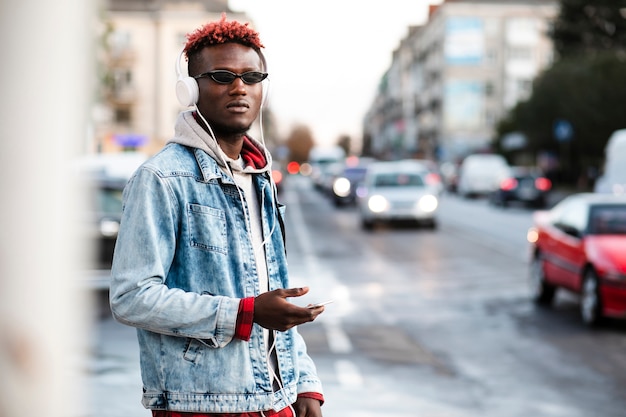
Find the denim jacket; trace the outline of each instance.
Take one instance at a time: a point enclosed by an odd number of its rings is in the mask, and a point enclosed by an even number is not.
[[[298,392],[323,392],[313,362],[306,352],[305,343],[296,329],[274,333],[281,388],[274,391],[261,327],[254,323],[250,341],[233,338],[240,299],[259,295],[258,281],[252,246],[246,226],[248,210],[232,178],[221,169],[214,158],[201,149],[171,143],[138,169],[124,190],[124,209],[113,261],[110,299],[113,316],[120,322],[137,328],[143,389],[143,405],[147,408],[185,412],[228,413],[274,409],[279,410],[295,402]],[[259,200],[270,290],[289,287],[285,249],[278,217],[283,215],[276,202],[267,174],[254,174],[253,183]]]

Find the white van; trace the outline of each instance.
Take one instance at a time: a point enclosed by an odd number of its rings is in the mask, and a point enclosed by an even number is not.
[[[511,175],[511,169],[506,160],[503,156],[496,154],[473,154],[466,157],[463,161],[460,167],[458,180],[457,191],[460,195],[466,197],[483,196],[488,195],[494,192],[499,188],[500,182]]]
[[[332,186],[332,178],[341,171],[346,157],[345,152],[342,147],[336,146],[324,147],[320,146],[316,146],[310,150],[308,161],[312,168],[311,177],[316,188],[329,191]]]
[[[626,194],[626,129],[621,129],[612,133],[605,148],[605,156],[604,173],[596,182],[594,189],[596,193]]]

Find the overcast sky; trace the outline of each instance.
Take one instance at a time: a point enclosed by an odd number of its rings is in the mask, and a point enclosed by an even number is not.
[[[346,134],[359,141],[362,133],[362,120],[373,99],[380,79],[391,63],[392,53],[407,34],[409,25],[424,24],[429,4],[441,4],[441,0],[229,0],[230,7],[234,10],[247,12],[264,43],[270,75],[269,101],[281,128],[281,134],[286,134],[295,123],[310,125],[317,144],[334,144],[340,135]]]

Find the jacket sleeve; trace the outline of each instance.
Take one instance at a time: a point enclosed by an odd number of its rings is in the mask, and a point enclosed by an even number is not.
[[[311,393],[315,393],[319,394],[319,397],[323,398],[323,391],[321,381],[317,375],[317,371],[314,363],[312,359],[308,354],[306,350],[306,345],[304,340],[301,335],[297,332],[297,328],[291,329],[294,333],[294,340],[297,358],[298,361],[296,369],[298,374],[297,389],[298,394]]]
[[[177,243],[177,226],[181,220],[181,208],[167,182],[154,171],[144,166],[135,173],[124,190],[124,207],[111,270],[110,303],[113,316],[122,323],[165,335],[187,337],[203,340],[210,347],[223,347],[233,339],[240,299],[200,294],[166,286],[165,279],[172,263]]]

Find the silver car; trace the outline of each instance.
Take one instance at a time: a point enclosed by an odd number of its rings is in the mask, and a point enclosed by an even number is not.
[[[409,161],[391,161],[389,162],[376,162],[369,165],[364,181],[357,190],[357,204],[362,227],[370,231],[377,222],[408,221],[414,221],[435,228],[437,224],[436,215],[439,203],[437,188],[427,183],[426,177],[428,173],[420,166]]]

